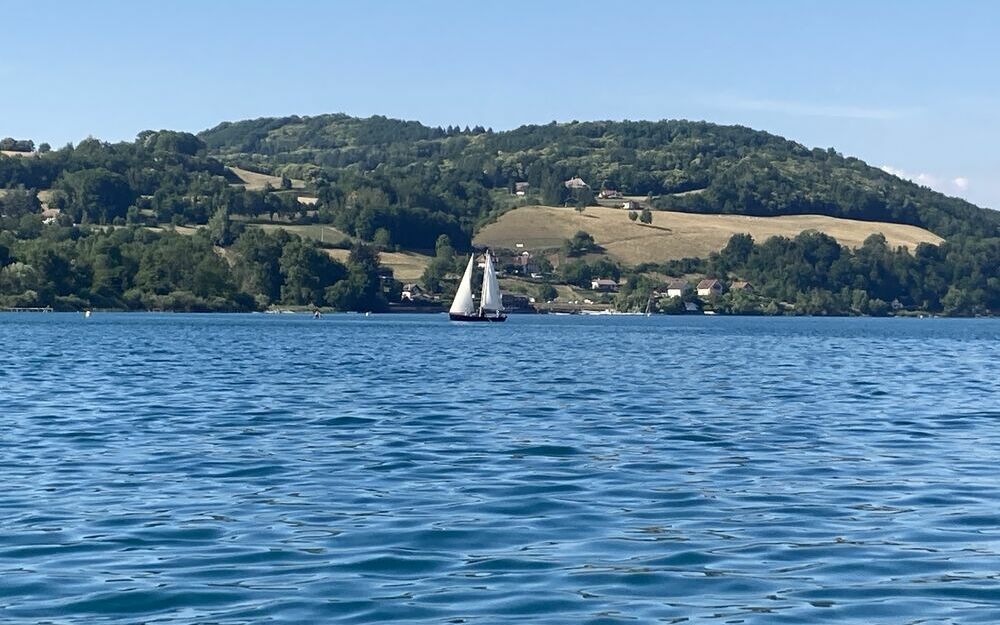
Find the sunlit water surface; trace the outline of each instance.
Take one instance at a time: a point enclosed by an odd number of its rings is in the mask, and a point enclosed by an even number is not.
[[[716,622],[721,623],[998,623],[1000,614],[1000,321],[980,320],[512,317],[507,324],[451,324],[442,316],[248,316],[0,314],[0,623],[514,623]]]

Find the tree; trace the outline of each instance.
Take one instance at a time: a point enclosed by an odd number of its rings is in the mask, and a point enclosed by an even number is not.
[[[538,299],[546,302],[554,300],[558,297],[558,292],[551,284],[546,284],[539,287],[538,292]]]
[[[6,151],[29,152],[34,151],[34,142],[31,140],[17,140],[11,137],[7,137],[0,140],[0,150]]]
[[[68,195],[69,209],[76,222],[88,221],[105,224],[110,223],[117,217],[126,217],[128,208],[134,201],[136,196],[124,176],[102,168],[94,168],[63,174],[57,184]]]
[[[639,216],[637,212],[631,209],[628,213],[628,217],[630,221],[635,222]]]
[[[739,265],[745,264],[754,248],[754,242],[752,236],[744,233],[732,235],[720,254],[732,264]]]
[[[952,285],[941,299],[944,313],[950,316],[965,316],[970,314],[973,304],[972,299],[967,291]]]
[[[200,263],[196,266],[191,279],[193,293],[200,297],[224,296],[231,295],[234,290],[229,271],[225,261],[216,255],[212,254],[204,256]]]
[[[596,243],[592,235],[582,230],[576,233],[572,238],[564,241],[563,248],[564,253],[568,256],[579,256],[602,249]]]
[[[377,228],[373,237],[373,244],[376,249],[383,251],[391,249],[392,243],[390,232],[385,228]]]
[[[644,224],[652,224],[653,219],[652,212],[648,208],[644,208],[641,213],[639,217],[639,221]]]
[[[233,227],[228,208],[224,206],[218,209],[210,220],[207,228],[212,242],[216,245],[225,247],[230,245],[234,239]]]
[[[326,300],[332,306],[341,310],[374,311],[384,310],[387,303],[381,287],[380,266],[378,252],[370,246],[359,243],[353,247],[348,259],[348,277],[326,289]]]
[[[581,260],[576,260],[564,263],[559,267],[562,281],[568,284],[572,284],[583,287],[589,288],[593,274],[590,266],[585,262]]]
[[[684,300],[680,297],[668,297],[657,301],[657,308],[660,313],[667,314],[682,314],[686,312]]]
[[[280,265],[280,259],[283,253],[283,246],[292,239],[283,229],[272,235],[258,228],[253,228],[240,235],[232,249],[236,260],[233,269],[236,279],[242,290],[256,297],[265,306],[280,299],[283,280]]]
[[[281,300],[286,303],[297,305],[323,305],[325,290],[345,277],[345,267],[318,249],[314,242],[307,242],[300,239],[294,239],[284,246],[279,263],[279,267],[284,280],[281,289]]]
[[[454,270],[455,258],[455,252],[447,235],[441,234],[435,242],[435,258],[430,262],[422,273],[420,281],[428,291],[436,293],[441,291],[441,282],[446,275]]]
[[[22,185],[13,189],[7,190],[5,194],[0,195],[0,215],[19,218],[23,215],[36,214],[41,210],[41,205],[35,190],[31,190],[25,189]]]
[[[206,149],[206,143],[192,133],[162,130],[160,131],[145,131],[137,137],[137,142],[154,152],[177,154],[187,156],[194,156]]]
[[[440,234],[436,240],[435,245],[435,254],[436,258],[443,258],[451,261],[455,254],[454,247],[453,249],[450,237],[446,234]]]

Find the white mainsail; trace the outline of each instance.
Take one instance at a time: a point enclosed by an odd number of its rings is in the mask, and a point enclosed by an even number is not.
[[[472,294],[472,281],[475,255],[473,254],[470,259],[459,287],[456,293],[455,298],[449,310],[451,314],[470,315],[474,312],[474,304]]]
[[[498,312],[503,310],[500,288],[493,265],[491,253],[487,250],[486,254],[484,274],[482,289],[481,306],[481,311]]]

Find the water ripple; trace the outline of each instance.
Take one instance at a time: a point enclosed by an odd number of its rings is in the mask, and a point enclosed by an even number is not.
[[[298,316],[96,315],[0,315],[0,336],[7,359],[0,373],[0,462],[0,621],[17,625],[33,623],[474,623],[1000,623],[1000,382],[994,372],[1000,322],[935,320],[515,317],[501,327],[451,325],[438,316],[329,316],[320,321]]]

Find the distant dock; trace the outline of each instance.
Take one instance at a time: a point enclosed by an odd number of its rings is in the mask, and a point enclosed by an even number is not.
[[[0,307],[0,312],[30,313],[49,313],[54,311],[51,307]]]

